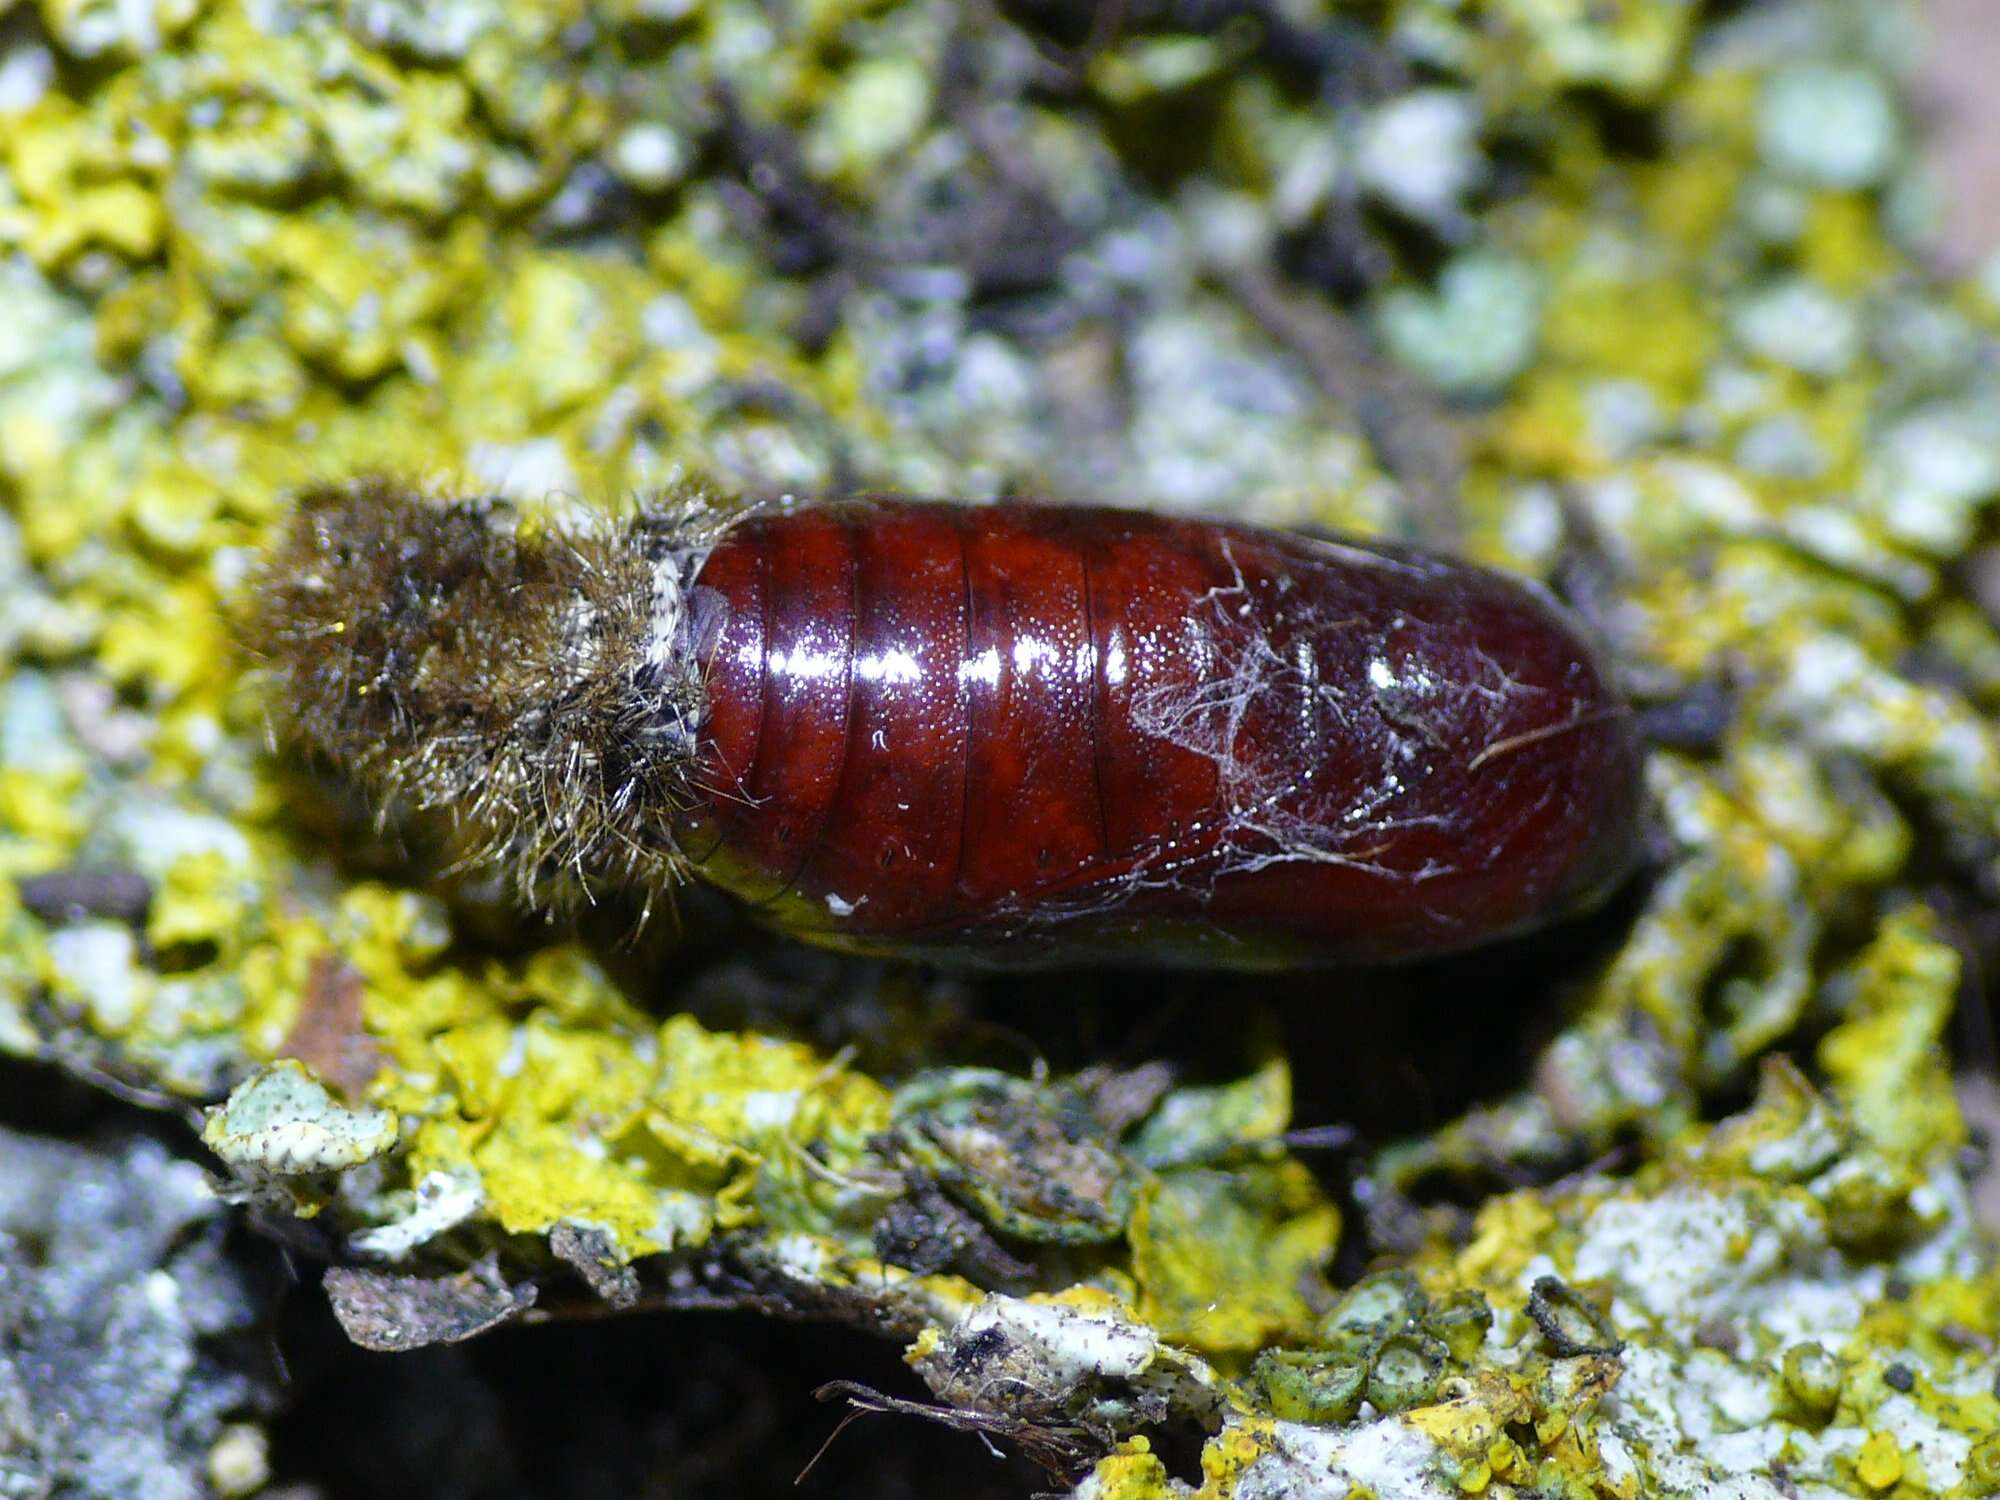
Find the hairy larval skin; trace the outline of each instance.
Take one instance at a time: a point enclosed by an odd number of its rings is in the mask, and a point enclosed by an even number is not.
[[[674,840],[683,858],[788,933],[828,945],[1006,966],[1114,960],[1247,966],[1408,960],[1457,950],[1571,915],[1600,897],[1631,866],[1640,757],[1632,720],[1577,632],[1538,590],[1476,567],[1412,552],[1099,507],[865,500],[751,514],[724,533],[697,568],[690,598],[721,603],[703,650],[702,801],[678,816]]]

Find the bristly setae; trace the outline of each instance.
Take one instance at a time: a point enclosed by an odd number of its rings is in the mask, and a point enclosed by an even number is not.
[[[607,882],[664,890],[682,876],[671,817],[705,796],[698,745],[704,698],[685,585],[708,525],[694,504],[658,509],[623,527],[602,515],[555,532],[499,500],[435,502],[387,480],[373,478],[308,491],[254,576],[250,645],[271,679],[274,715],[387,807],[448,811],[471,841],[467,863],[502,865],[528,905],[559,904]]]
[[[889,500],[731,508],[690,499],[556,528],[488,500],[436,502],[379,480],[310,493],[257,575],[250,638],[297,733],[380,800],[452,812],[478,859],[501,863],[531,903],[628,884],[651,900],[691,873],[731,889],[773,927],[827,945],[987,965],[1113,960],[1245,966],[1405,959],[1449,951],[1560,919],[1598,900],[1630,865],[1636,844],[1640,754],[1631,719],[1582,638],[1534,587],[1438,556],[1100,507]]]

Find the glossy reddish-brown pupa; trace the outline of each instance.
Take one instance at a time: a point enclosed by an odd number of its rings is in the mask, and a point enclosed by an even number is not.
[[[733,509],[683,502],[564,529],[524,521],[500,501],[435,502],[378,480],[309,493],[256,577],[250,637],[297,732],[381,798],[453,811],[481,857],[505,861],[528,899],[627,883],[654,894],[693,874],[738,894],[770,925],[814,943],[962,963],[1024,966],[1110,960],[1250,967],[1410,959],[1456,950],[1577,913],[1615,884],[1634,854],[1640,756],[1633,723],[1584,640],[1538,589],[1483,569],[1412,551],[1092,506],[876,499]]]

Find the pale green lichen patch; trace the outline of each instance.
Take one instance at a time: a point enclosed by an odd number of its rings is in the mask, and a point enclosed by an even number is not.
[[[394,1116],[380,1109],[351,1110],[339,1104],[316,1078],[300,1064],[286,1060],[254,1074],[233,1090],[226,1101],[209,1112],[202,1128],[203,1143],[228,1165],[285,1176],[334,1171],[360,1165],[395,1147],[398,1129]]]
[[[1490,256],[1469,256],[1458,259],[1443,272],[1434,296],[1400,288],[1384,297],[1379,313],[1382,338],[1392,354],[1442,391],[1458,395],[1485,395],[1502,391],[1531,361],[1539,328],[1541,287],[1533,268],[1524,263]]]
[[[407,1256],[412,1250],[469,1221],[485,1204],[485,1192],[476,1173],[428,1172],[408,1193],[408,1212],[375,1228],[352,1235],[350,1246],[361,1254],[393,1260]]]
[[[156,982],[153,973],[139,962],[137,939],[130,929],[118,923],[95,922],[69,927],[51,935],[45,947],[49,994],[59,1004],[67,1001],[81,1007],[93,1027],[114,1037],[132,1030],[151,1000]]]

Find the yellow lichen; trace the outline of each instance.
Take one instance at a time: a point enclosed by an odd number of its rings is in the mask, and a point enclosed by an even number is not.
[[[1319,1192],[1308,1170],[1289,1161],[1274,1167],[1222,1171],[1182,1170],[1161,1174],[1142,1187],[1129,1227],[1133,1273],[1141,1287],[1140,1314],[1167,1338],[1208,1350],[1254,1350],[1268,1343],[1302,1337],[1313,1321],[1305,1295],[1334,1248],[1339,1228],[1339,1213]]]
[[[1243,1420],[1229,1425],[1205,1443],[1201,1455],[1202,1485],[1195,1500],[1221,1500],[1232,1493],[1236,1480],[1265,1453],[1272,1436],[1271,1424],[1256,1420]]]
[[[1960,1144],[1966,1130],[1950,1092],[1948,1068],[1940,1042],[1957,997],[1960,961],[1957,952],[1938,932],[1935,918],[1921,908],[1909,908],[1886,925],[1852,971],[1849,1016],[1819,1044],[1819,1062],[1864,1133],[1881,1146],[1913,1161]]]
[[[1875,1432],[1863,1443],[1855,1459],[1855,1476],[1872,1491],[1883,1491],[1895,1486],[1904,1474],[1904,1461],[1902,1453],[1893,1435],[1886,1432]]]
[[[1143,1435],[1128,1440],[1097,1463],[1079,1494],[1082,1500],[1169,1500],[1177,1493],[1164,1464],[1152,1453],[1150,1443]]]

